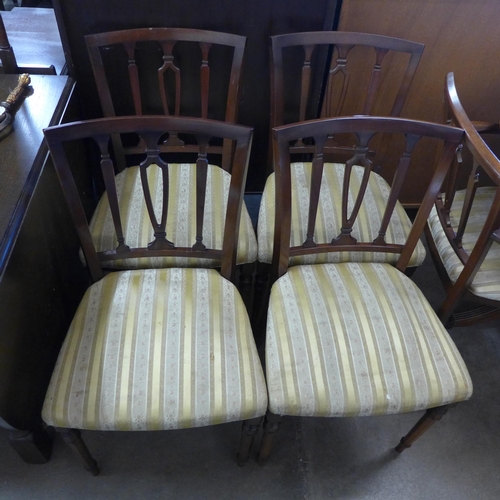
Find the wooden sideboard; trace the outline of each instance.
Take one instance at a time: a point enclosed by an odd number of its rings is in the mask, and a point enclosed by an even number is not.
[[[44,431],[40,413],[45,393],[59,349],[77,305],[88,283],[88,276],[78,257],[78,242],[43,137],[42,129],[65,120],[72,120],[79,112],[72,97],[75,91],[73,80],[65,76],[32,76],[31,88],[27,89],[15,115],[12,132],[0,142],[0,266],[0,426],[10,429],[10,442],[25,461],[35,463],[45,462],[50,454],[50,439]],[[4,100],[17,83],[18,75],[0,75],[0,98]]]

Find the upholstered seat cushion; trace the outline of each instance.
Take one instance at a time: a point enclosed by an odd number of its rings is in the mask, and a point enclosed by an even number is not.
[[[341,227],[341,210],[342,190],[345,166],[341,164],[325,163],[316,223],[315,238],[316,243],[327,243],[339,235]],[[386,181],[379,175],[372,172],[362,207],[351,234],[359,241],[371,242],[377,237],[390,189]],[[306,235],[310,189],[311,163],[292,163],[292,213],[291,246],[299,246],[305,241]],[[267,179],[260,208],[257,231],[259,246],[258,261],[268,263],[272,261],[275,208],[275,177],[273,172]],[[340,252],[336,253],[312,254],[300,257],[293,257],[290,261],[290,265],[332,262],[383,262],[396,263],[398,255],[367,252]],[[404,244],[411,229],[411,223],[403,207],[398,202],[386,235],[386,242]],[[352,208],[354,197],[358,191],[363,172],[363,167],[354,167],[351,179],[351,196],[349,202],[349,212]],[[408,265],[413,267],[420,265],[425,257],[425,249],[420,240]]]
[[[466,367],[456,347],[423,295],[410,279],[389,264],[367,263],[343,263],[291,267],[273,286],[269,305],[266,352],[266,367],[270,410],[275,414],[305,416],[342,416],[377,415],[405,412],[443,405],[468,399],[472,392],[472,384]]]
[[[500,301],[500,245],[494,241],[480,268],[469,287],[470,291],[475,295],[488,299]],[[462,241],[463,247],[469,255],[476,243],[491,207],[496,188],[488,187],[478,188]],[[455,283],[464,267],[448,240],[441,224],[435,208],[433,208],[429,220],[430,231],[450,280]],[[451,226],[456,229],[459,225],[460,217],[466,191],[456,191],[450,214]]]
[[[190,246],[195,243],[196,229],[196,213],[195,209],[196,189],[195,168],[188,164],[169,164],[169,198],[167,228],[167,238],[178,246]],[[116,181],[125,240],[130,247],[144,247],[153,240],[153,231],[143,196],[139,167],[131,167],[116,175]],[[225,210],[231,177],[229,173],[216,166],[209,165],[207,180],[204,223],[203,228],[204,242],[207,247],[221,249],[225,219]],[[90,228],[97,251],[103,251],[116,248],[117,240],[106,193],[100,201],[90,222]],[[173,267],[217,267],[221,264],[209,259],[153,258],[147,259],[133,259],[110,261],[108,267],[118,269]],[[245,205],[243,204],[241,218],[237,257],[237,264],[256,262],[257,254],[257,243],[251,220]],[[163,186],[161,169],[154,165],[148,168],[148,180],[157,218],[160,221],[163,199]]]
[[[234,286],[212,269],[172,269],[123,271],[109,274],[88,289],[74,317],[61,351],[47,392],[42,415],[47,424],[67,428],[111,430],[150,430],[195,427],[251,418],[264,415],[267,405],[267,393],[264,378],[245,307]]]

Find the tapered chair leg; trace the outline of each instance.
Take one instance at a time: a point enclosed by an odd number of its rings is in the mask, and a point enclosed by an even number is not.
[[[398,453],[401,453],[408,448],[437,421],[441,420],[441,419],[451,407],[455,406],[457,405],[453,404],[428,409],[422,417],[406,436],[403,437],[398,445],[395,449]]]
[[[83,440],[81,437],[81,432],[77,429],[57,429],[66,443],[72,448],[74,452],[80,456],[83,460],[85,469],[89,471],[93,476],[97,476],[100,472],[96,462],[93,458]]]
[[[265,418],[264,425],[264,431],[263,435],[260,449],[259,454],[257,460],[259,465],[263,465],[268,458],[270,454],[274,437],[280,425],[282,418],[280,415],[273,414],[272,412],[268,411]]]
[[[257,433],[261,423],[263,417],[258,417],[258,418],[247,420],[243,422],[241,435],[240,444],[237,456],[237,462],[239,466],[243,466],[248,460],[249,454],[254,438]]]

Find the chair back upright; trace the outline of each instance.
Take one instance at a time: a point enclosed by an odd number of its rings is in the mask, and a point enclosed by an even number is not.
[[[327,252],[373,252],[373,255],[389,253],[399,254],[396,268],[404,271],[423,230],[429,213],[450,167],[457,147],[464,132],[454,127],[406,119],[378,117],[340,117],[314,120],[303,123],[282,126],[274,129],[274,160],[276,171],[276,206],[273,260],[273,271],[275,279],[284,274],[289,266],[289,258]],[[425,147],[427,138],[439,141],[442,146],[442,151],[434,166],[433,175],[405,243],[398,244],[386,242],[385,235],[409,171],[417,166],[412,164],[412,156],[419,147]],[[398,157],[399,161],[381,212],[378,229],[371,240],[359,241],[352,235],[372,177],[379,166],[370,158],[371,145],[379,134],[391,134],[398,137],[394,144],[393,154]],[[297,241],[296,237],[291,238],[291,219],[292,207],[296,201],[292,199],[292,181],[289,143],[305,137],[314,147],[307,214],[304,226],[306,232],[301,239],[302,245],[291,246],[290,241]],[[326,171],[334,167],[344,169],[340,212],[331,211],[337,220],[330,220],[326,223],[333,225],[336,236],[328,243],[315,243],[316,218]],[[348,134],[354,144],[352,157],[344,164],[326,164],[324,151],[329,138]]]
[[[104,117],[130,115],[161,114],[169,116],[184,116],[208,118],[236,124],[239,100],[240,80],[246,37],[212,31],[177,28],[140,28],[88,35],[86,41]],[[232,145],[226,141],[223,146],[211,145],[210,152],[222,154],[223,168],[228,169],[231,163]],[[183,140],[173,134],[162,147],[179,147],[184,145]],[[120,148],[119,143],[115,139],[115,148]]]
[[[215,260],[220,264],[222,275],[228,279],[234,279],[239,224],[252,135],[252,128],[210,120],[157,116],[108,118],[68,124],[47,128],[44,132],[72,217],[80,238],[85,257],[94,282],[104,275],[103,267],[112,260],[149,259],[157,257],[179,257]],[[117,243],[116,248],[97,252],[71,169],[71,159],[66,153],[66,143],[92,138],[98,150],[99,165],[108,198]],[[114,168],[114,157],[111,145],[111,137],[133,133],[140,137],[138,149],[142,149],[139,168],[143,195],[149,216],[153,237],[147,246],[134,248],[128,245],[122,222],[127,216],[121,212],[125,207],[119,203]],[[177,246],[175,241],[170,241],[166,232],[170,196],[183,196],[169,188],[169,156],[161,151],[161,146],[171,135],[186,134],[198,149],[196,162],[185,165],[195,170],[196,182],[195,196],[189,197],[196,220],[196,235],[190,245]],[[208,169],[207,150],[212,139],[227,139],[236,144],[227,200],[214,200],[218,203],[226,203],[222,248],[212,248],[204,238],[205,199]],[[161,169],[162,189],[159,206],[152,201],[152,191],[158,189],[156,185],[150,186],[148,180],[148,169]]]

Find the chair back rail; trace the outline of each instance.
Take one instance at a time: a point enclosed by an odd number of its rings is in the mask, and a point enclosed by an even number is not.
[[[240,80],[246,37],[210,31],[178,28],[141,28],[96,34],[85,36],[103,113],[107,117],[130,114],[163,114],[169,116],[190,116],[223,120],[236,124],[239,98]],[[224,168],[228,170],[231,163],[232,145],[226,141],[222,147],[211,145],[209,151],[222,155]],[[173,133],[161,147],[163,151],[184,150],[185,142]],[[121,151],[121,142],[115,137],[114,148]],[[131,94],[131,103],[124,102],[124,96]],[[223,48],[223,52],[217,52],[217,48]]]
[[[276,171],[276,224],[273,259],[273,268],[277,277],[285,273],[291,257],[313,253],[350,251],[395,253],[400,254],[397,265],[398,270],[404,271],[423,230],[429,213],[452,163],[456,149],[464,132],[454,127],[398,118],[370,117],[340,117],[282,126],[274,129],[274,160]],[[369,157],[370,149],[369,145],[377,134],[400,134],[403,138],[403,146],[399,152],[399,162],[390,188],[378,231],[373,241],[358,241],[351,235],[366,193],[369,180],[378,166]],[[405,244],[388,244],[385,239],[386,232],[411,165],[412,154],[423,136],[433,138],[443,143],[442,152],[436,163],[433,176]],[[325,164],[324,150],[328,139],[337,134],[353,134],[356,143],[351,158],[345,163],[341,205],[340,230],[338,236],[328,243],[317,244],[314,240],[316,220]],[[307,138],[314,144],[315,152],[312,165],[306,238],[301,246],[290,247],[292,193],[289,143],[300,138]],[[361,180],[354,196],[351,184],[354,168],[361,169]]]
[[[74,123],[48,128],[44,132],[75,225],[77,229],[88,266],[94,281],[103,277],[102,267],[111,260],[135,258],[172,257],[215,259],[221,261],[221,273],[225,277],[232,280],[235,266],[238,230],[252,134],[251,128],[211,120],[156,116],[108,118]],[[198,146],[197,162],[189,165],[196,170],[196,194],[194,198],[196,218],[196,236],[191,247],[182,247],[167,239],[166,228],[168,214],[169,188],[169,161],[159,147],[165,134],[188,134],[195,139]],[[96,251],[87,220],[71,171],[71,160],[66,154],[64,143],[89,138],[93,139],[99,149],[100,167],[110,207],[117,243],[116,249],[100,252]],[[154,236],[147,247],[129,248],[122,224],[122,214],[118,198],[113,156],[111,151],[112,135],[137,133],[143,145],[142,160],[139,166],[143,194]],[[213,137],[231,140],[236,145],[227,203],[222,248],[208,248],[203,240],[203,226],[208,165],[207,152],[209,142]],[[160,168],[163,181],[161,213],[157,214],[153,205],[147,174],[148,168]]]

